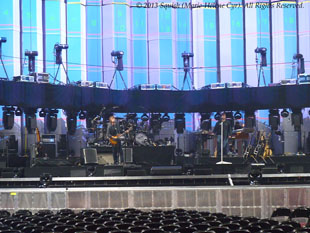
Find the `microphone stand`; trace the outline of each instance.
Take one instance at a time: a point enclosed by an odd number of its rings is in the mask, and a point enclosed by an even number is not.
[[[222,161],[215,163],[219,165],[223,164],[227,165],[228,164],[232,164],[231,162],[227,162],[223,160],[223,122],[219,123],[221,124],[221,160]]]

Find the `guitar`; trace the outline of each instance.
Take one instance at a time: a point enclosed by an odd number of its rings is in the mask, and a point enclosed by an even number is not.
[[[42,154],[42,150],[41,141],[40,132],[38,128],[36,128],[36,133],[35,131],[36,135],[36,138],[35,151],[36,156],[40,156]]]
[[[115,136],[111,136],[109,140],[110,144],[113,146],[117,144],[120,138],[121,137],[125,135],[127,133],[131,131],[133,127],[131,127],[125,131],[121,134],[119,134]]]

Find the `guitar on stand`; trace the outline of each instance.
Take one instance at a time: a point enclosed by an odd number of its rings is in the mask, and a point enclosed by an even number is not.
[[[274,165],[274,162],[271,157],[272,155],[272,149],[271,149],[269,144],[269,140],[271,136],[271,133],[269,133],[265,140],[266,141],[265,144],[264,152],[263,153],[262,158],[266,163],[266,158],[269,158]]]
[[[257,135],[257,127],[254,132],[251,136],[249,143],[247,146],[243,155],[243,159],[244,157],[245,163],[250,157],[252,158],[257,162],[256,158],[253,156],[254,152],[254,150],[256,147],[254,146]]]

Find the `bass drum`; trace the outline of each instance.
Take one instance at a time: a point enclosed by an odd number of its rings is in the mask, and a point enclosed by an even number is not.
[[[146,146],[148,145],[148,137],[143,133],[137,133],[135,137],[135,141],[137,145]]]

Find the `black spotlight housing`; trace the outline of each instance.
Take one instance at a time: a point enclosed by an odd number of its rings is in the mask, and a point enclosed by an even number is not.
[[[145,113],[141,116],[141,120],[144,122],[148,121],[149,120],[149,116]]]
[[[289,116],[289,113],[287,109],[283,109],[281,112],[281,117],[285,118]]]
[[[77,113],[75,112],[67,112],[67,116],[66,120],[67,126],[67,130],[70,135],[74,135],[76,131],[77,125]]]
[[[175,115],[174,126],[177,132],[177,134],[183,134],[184,132],[185,126],[186,128],[185,114],[183,113],[176,113]]]
[[[221,119],[221,114],[222,113],[218,112],[214,115],[214,119],[218,121]]]
[[[153,133],[158,134],[161,128],[161,114],[159,113],[152,113],[151,115],[150,122],[150,126],[153,132]]]
[[[251,110],[247,110],[246,112],[245,110],[245,127],[248,128],[252,128],[256,126],[256,117],[255,112]]]
[[[56,109],[49,109],[48,113],[46,115],[45,119],[46,127],[48,130],[48,131],[52,132],[56,130],[57,126],[57,118],[58,110]]]
[[[207,131],[211,130],[211,122],[212,122],[211,118],[211,114],[209,113],[200,113],[201,117],[200,122],[200,129],[203,130],[207,130]]]
[[[86,118],[87,113],[85,111],[81,110],[79,114],[79,119],[83,120],[87,119]]]
[[[242,117],[242,113],[241,115],[240,111],[236,111],[238,112],[235,112],[234,117],[236,120],[240,120]]]
[[[162,119],[161,117],[162,122],[169,122],[170,120],[170,115],[169,117],[168,113],[165,113],[162,117]]]
[[[266,67],[267,65],[267,57],[266,59],[267,48],[263,47],[258,48],[258,46],[255,50],[255,53],[259,53],[261,56],[261,65],[262,67]]]
[[[39,116],[41,117],[45,117],[47,113],[46,109],[42,108],[39,112]]]
[[[123,69],[123,58],[124,52],[122,51],[114,51],[114,49],[111,53],[112,61],[115,65],[116,63],[116,68],[118,71],[122,71]]]
[[[3,118],[2,116],[3,121],[3,125],[5,130],[11,130],[14,126],[14,119],[15,111],[14,107],[10,107],[6,106],[2,108],[3,112]]]
[[[269,125],[270,125],[272,130],[277,130],[280,123],[280,118],[279,111],[276,109],[271,109],[273,110],[269,110]]]
[[[301,110],[302,109],[292,109],[292,116],[291,114],[292,123],[294,126],[295,131],[299,131],[301,130],[301,126],[303,123],[303,116]]]
[[[22,116],[23,112],[21,108],[19,107],[17,107],[15,111],[15,115],[18,116]]]

